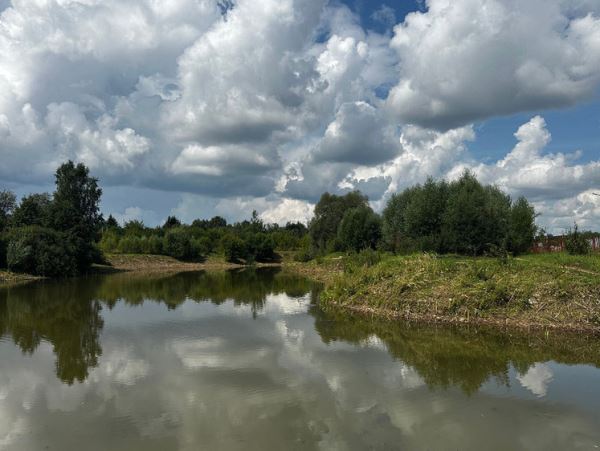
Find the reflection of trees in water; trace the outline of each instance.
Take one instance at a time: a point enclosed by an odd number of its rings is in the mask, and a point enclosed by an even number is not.
[[[283,272],[278,268],[265,268],[258,270],[240,270],[196,273],[182,273],[160,277],[146,277],[138,275],[121,274],[103,279],[96,296],[111,308],[120,300],[130,305],[139,305],[145,302],[162,302],[170,309],[174,309],[188,300],[199,302],[211,302],[218,305],[231,300],[235,305],[250,305],[253,312],[259,312],[264,306],[266,297],[271,294],[285,294],[291,297],[301,297],[311,290],[312,283],[304,278]]]
[[[0,337],[9,334],[24,353],[32,354],[43,339],[52,344],[56,355],[56,372],[59,379],[71,385],[75,380],[82,381],[87,377],[89,368],[96,366],[101,350],[98,337],[104,323],[100,315],[101,307],[99,302],[91,300],[92,291],[87,283],[79,282],[60,283],[50,282],[33,286],[29,285],[10,289],[0,290]]]
[[[237,305],[250,305],[254,316],[264,307],[267,295],[284,293],[291,297],[303,296],[311,290],[312,284],[305,279],[280,272],[277,268],[268,269],[203,273],[184,273],[167,276],[142,276],[130,274],[118,274],[107,277],[92,277],[40,283],[0,290],[0,336],[10,335],[15,343],[24,353],[33,354],[43,339],[53,346],[56,357],[56,373],[61,380],[69,384],[87,379],[89,368],[95,367],[102,352],[99,338],[104,323],[101,314],[102,304],[111,309],[120,301],[130,305],[140,305],[146,302],[162,302],[170,309],[174,309],[188,300],[199,302],[209,301],[218,304],[231,300]]]
[[[163,303],[171,310],[187,301],[222,303],[230,301],[237,305],[248,305],[254,316],[264,308],[268,294],[285,294],[290,297],[299,297],[309,293],[314,300],[319,289],[305,279],[273,269],[201,273],[184,273],[166,276],[145,276],[126,274],[48,282],[0,290],[0,336],[10,335],[24,353],[32,354],[43,339],[51,344],[56,355],[56,373],[61,380],[69,384],[86,379],[89,369],[97,365],[101,350],[99,336],[103,326],[101,311],[103,306],[112,308],[119,302],[134,306],[147,302]],[[429,386],[443,388],[457,386],[469,393],[477,391],[485,381],[494,378],[505,385],[509,383],[508,372],[512,365],[522,375],[536,362],[552,360],[569,364],[587,362],[600,367],[600,340],[589,337],[557,335],[506,333],[492,329],[456,328],[367,320],[346,315],[326,315],[313,305],[310,312],[315,318],[315,328],[325,343],[338,340],[354,343],[362,343],[374,335],[382,340],[390,354],[416,370]]]
[[[382,341],[391,355],[416,370],[426,383],[432,388],[445,388],[457,386],[467,393],[474,393],[488,380],[492,378],[505,385],[509,384],[509,370],[512,365],[519,374],[525,374],[533,364],[552,360],[564,364],[587,363],[600,367],[600,341],[593,337],[559,334],[553,333],[547,336],[541,332],[509,332],[487,328],[475,328],[467,326],[454,327],[403,323],[391,323],[387,321],[369,320],[341,314],[331,315],[312,309],[315,320],[315,327],[324,342],[343,341],[357,344],[365,342],[374,335]]]

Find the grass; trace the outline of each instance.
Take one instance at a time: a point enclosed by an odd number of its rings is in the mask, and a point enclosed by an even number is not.
[[[600,259],[597,255],[579,257],[560,254],[530,255],[524,257],[504,259],[490,258],[474,258],[419,254],[408,256],[384,256],[378,261],[361,262],[361,257],[346,257],[341,269],[326,284],[321,303],[326,308],[340,308],[372,315],[447,322],[473,322],[517,325],[527,327],[551,327],[582,330],[600,330]]]

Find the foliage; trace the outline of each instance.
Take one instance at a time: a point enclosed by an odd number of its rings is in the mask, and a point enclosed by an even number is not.
[[[417,251],[474,255],[505,253],[509,251],[516,255],[525,252],[531,247],[536,232],[534,208],[523,197],[514,202],[495,186],[484,186],[469,172],[465,172],[458,180],[451,182],[429,180],[423,185],[417,185],[392,196],[383,212],[383,223],[382,230],[384,247],[390,251],[407,253]]]
[[[168,228],[178,227],[182,225],[178,218],[174,216],[169,216],[165,222],[163,226],[163,229],[170,229]]]
[[[23,272],[36,275],[52,277],[63,277],[75,275],[77,271],[77,257],[76,248],[72,243],[69,236],[54,230],[37,226],[27,226],[27,227],[11,229],[7,250],[7,267],[11,270],[17,272]]]
[[[515,203],[511,207],[509,222],[508,249],[515,255],[523,254],[529,250],[533,246],[538,230],[535,223],[536,214],[534,209],[524,197],[519,197]]]
[[[565,246],[568,253],[572,255],[585,255],[591,253],[591,246],[588,240],[585,235],[580,232],[576,223],[573,229],[568,231],[567,235],[565,239]]]
[[[10,218],[12,213],[16,206],[16,198],[15,194],[10,191],[6,190],[2,190],[0,193],[0,232],[2,232],[6,227]]]
[[[52,201],[51,196],[47,193],[40,194],[32,194],[23,198],[20,203],[15,209],[12,218],[11,223],[13,227],[21,227],[33,225],[43,226],[47,226],[49,222],[49,218],[52,205]]]
[[[99,211],[99,203],[102,192],[98,185],[97,179],[90,177],[88,168],[82,164],[75,164],[70,161],[60,166],[56,172],[56,188],[50,210],[49,226],[55,230],[65,232],[75,247],[75,252],[77,264],[77,272],[81,273],[86,271],[95,260],[95,251],[93,243],[99,239],[99,234],[102,221],[102,217]]]
[[[342,250],[358,252],[366,248],[375,249],[381,237],[381,221],[378,215],[368,206],[362,206],[348,210],[345,214],[338,228],[338,239]]]
[[[221,247],[223,251],[226,261],[236,263],[243,259],[247,258],[247,252],[246,243],[240,238],[232,234],[223,236],[221,240]]]
[[[190,234],[184,227],[177,227],[169,230],[166,233],[163,240],[163,251],[165,254],[181,260],[190,260],[199,258],[202,256],[197,255],[194,251]]]
[[[347,211],[354,208],[368,206],[367,197],[363,195],[358,191],[354,191],[342,196],[333,195],[328,193],[324,193],[315,207],[314,213],[314,217],[309,226],[309,231],[313,245],[318,253],[322,253],[336,250],[338,229],[339,225]]]
[[[510,208],[510,198],[495,187],[481,185],[473,175],[467,172],[459,180],[450,184],[448,200],[444,216],[442,228],[442,238],[445,250],[450,252],[469,255],[480,255],[493,248],[505,247],[508,228],[508,219]]]

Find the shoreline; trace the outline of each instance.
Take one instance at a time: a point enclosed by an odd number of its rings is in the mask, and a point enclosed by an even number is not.
[[[436,291],[428,291],[429,296],[424,296],[420,291],[416,297],[403,288],[394,292],[393,287],[402,272],[413,271],[413,266],[395,267],[388,280],[379,275],[375,278],[366,274],[379,268],[361,267],[356,271],[362,278],[357,282],[345,273],[344,265],[354,257],[328,257],[318,263],[314,261],[304,263],[292,261],[286,254],[280,263],[258,263],[250,266],[225,262],[222,258],[213,257],[202,263],[183,262],[164,256],[129,254],[108,254],[107,259],[111,266],[95,266],[93,273],[100,274],[105,273],[164,274],[195,271],[216,271],[236,269],[275,267],[307,278],[323,284],[324,290],[320,300],[322,310],[369,318],[416,323],[485,326],[505,330],[515,329],[522,330],[576,332],[600,336],[600,297],[595,297],[599,290],[591,289],[589,283],[577,292],[580,298],[558,300],[549,298],[535,304],[537,311],[522,308],[494,307],[488,311],[474,310],[470,304],[455,310],[442,308],[448,302],[436,297]],[[0,286],[9,286],[44,279],[36,276],[0,272]],[[569,271],[580,277],[596,278],[598,274],[594,271],[555,265],[554,270]],[[443,286],[446,295],[452,293],[441,278],[434,276],[430,284]],[[530,277],[528,269],[518,268],[516,272],[517,279]],[[475,287],[469,295],[475,298],[484,292]],[[416,266],[418,256],[404,258]],[[462,264],[470,262],[474,264],[482,261],[463,259]],[[344,292],[353,290],[357,291],[350,296]],[[537,293],[532,296],[540,299],[541,294]],[[385,261],[397,258],[389,256]],[[358,287],[351,287],[354,282]]]
[[[387,280],[376,267],[371,274],[368,267],[357,270],[360,276],[359,281],[351,280],[344,272],[344,258],[337,257],[320,263],[292,263],[284,265],[287,269],[322,283],[325,289],[320,301],[320,308],[327,312],[345,314],[368,318],[415,323],[451,325],[457,326],[466,325],[491,327],[501,330],[578,332],[600,337],[600,284],[596,290],[590,285],[578,292],[579,298],[562,300],[550,298],[544,299],[543,294],[535,293],[531,296],[538,299],[533,307],[513,309],[504,306],[491,309],[487,312],[475,311],[464,308],[451,312],[442,308],[445,301],[435,297],[431,291],[423,290],[416,296],[410,296],[410,289],[403,287],[394,291],[391,287],[401,275],[401,268],[392,273],[392,280]],[[599,277],[598,272],[574,267],[555,265],[554,270],[572,272],[581,276]],[[528,275],[526,269],[521,269],[523,279]],[[343,292],[356,290],[357,294],[347,295]],[[571,307],[578,313],[562,311]],[[435,279],[429,282],[434,286],[437,281]],[[418,278],[410,283],[418,284]],[[430,296],[424,296],[423,292],[429,292]],[[351,282],[358,286],[351,287]],[[405,257],[409,260],[416,257]],[[475,296],[483,292],[475,292]]]
[[[183,262],[167,256],[138,254],[108,254],[106,257],[111,266],[95,266],[96,270],[111,272],[140,272],[155,273],[186,272],[208,270],[221,270],[240,269],[252,267],[280,267],[281,263],[257,263],[251,266],[237,263],[230,263],[220,258],[212,257],[203,262]]]

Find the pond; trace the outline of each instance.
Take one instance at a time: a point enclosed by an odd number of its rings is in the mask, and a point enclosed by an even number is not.
[[[319,287],[306,280],[274,269],[207,273],[203,272],[156,276],[121,274],[40,283],[0,289],[0,450],[8,450],[344,450],[507,450],[598,449],[600,445],[600,338],[550,333],[511,333],[468,327],[456,328],[385,322],[323,313],[317,306]]]

